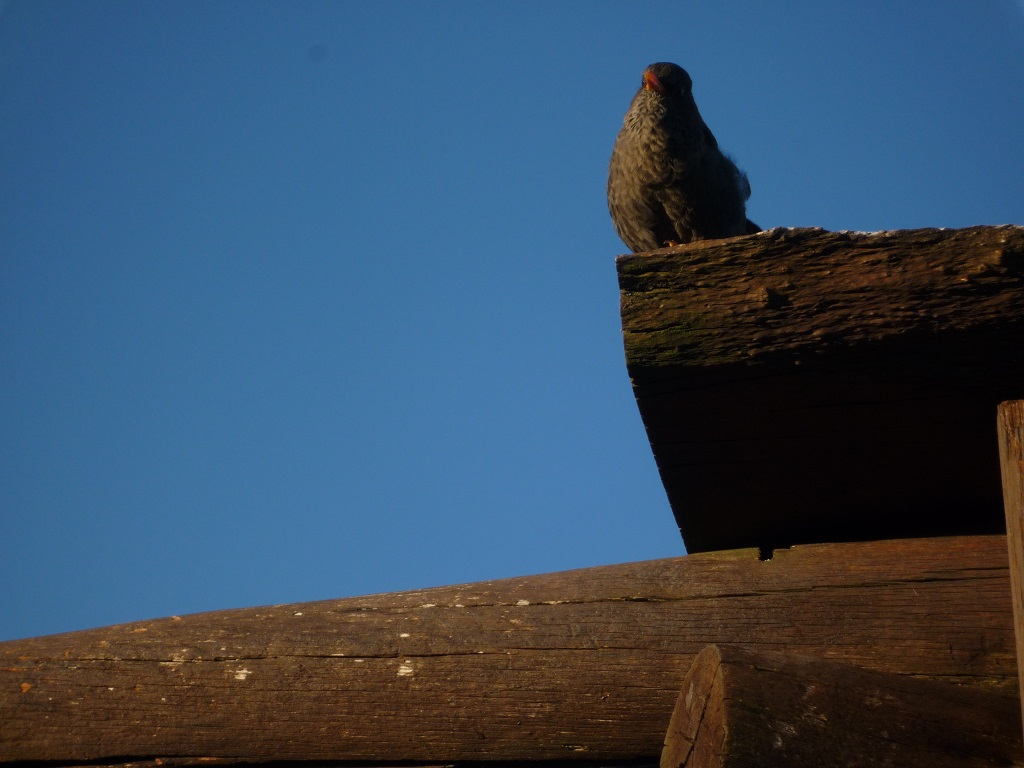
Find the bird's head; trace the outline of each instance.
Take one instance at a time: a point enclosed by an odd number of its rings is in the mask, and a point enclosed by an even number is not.
[[[699,147],[710,138],[693,98],[692,81],[688,73],[676,64],[660,62],[649,65],[642,73],[641,85],[626,115],[625,122],[637,129],[641,126],[660,126],[673,135],[677,144],[684,143]]]
[[[659,62],[649,66],[643,71],[641,88],[667,98],[691,96],[692,91],[692,80],[686,71],[677,65],[665,62]]]
[[[643,72],[640,87],[636,93],[624,118],[624,125],[632,133],[665,132],[672,137],[674,146],[692,146],[696,152],[706,143],[715,141],[706,129],[693,98],[691,79],[687,72],[676,64],[660,62],[649,65]]]

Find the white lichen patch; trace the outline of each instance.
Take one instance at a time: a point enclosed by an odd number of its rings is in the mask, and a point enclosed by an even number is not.
[[[235,680],[245,681],[252,672],[246,668],[234,670],[233,675]]]
[[[184,664],[188,660],[183,649],[183,653],[172,655],[171,660],[159,662],[160,667],[161,666],[172,668],[176,668]]]

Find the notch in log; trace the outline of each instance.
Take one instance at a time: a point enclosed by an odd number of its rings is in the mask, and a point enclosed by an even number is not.
[[[999,693],[863,669],[848,664],[712,645],[698,654],[686,676],[667,733],[660,768],[791,768],[854,765],[866,768],[889,766],[920,766],[961,768],[1017,765],[1022,757],[1019,699]]]
[[[1000,533],[1004,528],[996,436],[992,416],[1000,401],[1024,396],[1024,226],[861,233],[777,229],[746,237],[698,243],[617,259],[627,368],[665,488],[688,551],[959,534]]]

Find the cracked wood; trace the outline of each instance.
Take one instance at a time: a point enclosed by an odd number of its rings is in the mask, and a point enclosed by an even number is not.
[[[1005,536],[796,547],[762,561],[755,550],[731,551],[420,591],[175,617],[0,644],[0,763],[49,760],[54,765],[140,759],[355,762],[618,761],[657,758],[682,678],[697,652],[709,643],[785,649],[887,671],[1007,690],[1016,688],[1012,617]]]

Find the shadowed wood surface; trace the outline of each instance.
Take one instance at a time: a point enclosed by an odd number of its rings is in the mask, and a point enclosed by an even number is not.
[[[994,413],[1000,401],[1024,396],[1024,228],[1007,226],[864,233],[787,229],[618,257],[625,353],[634,391],[672,508],[689,552],[795,543],[1002,532],[1004,528]]]
[[[183,616],[0,644],[0,763],[41,760],[64,764],[162,759],[188,760],[400,762],[561,761],[604,762],[657,758],[681,682],[696,654],[708,644],[753,646],[818,656],[890,672],[1011,691],[1017,686],[1006,542],[999,536],[808,546],[778,551],[763,561],[756,550],[721,552],[421,591]]]
[[[686,675],[668,731],[659,768],[792,768],[852,765],[867,768],[887,766],[919,766],[959,768],[1015,765],[1023,760],[1020,704],[1016,696],[863,669],[850,665],[799,656],[708,646],[697,657]]]
[[[294,760],[272,763],[272,768],[523,768],[523,761],[479,761],[403,763],[392,764],[373,761],[327,761],[319,760],[312,762]],[[159,758],[121,762],[78,763],[60,764],[60,768],[138,768],[192,768],[197,765],[206,768],[240,768],[240,766],[269,765],[260,761],[245,761],[206,757],[202,758]],[[617,761],[555,760],[532,764],[540,768],[657,768],[659,759],[655,756],[639,760]]]

